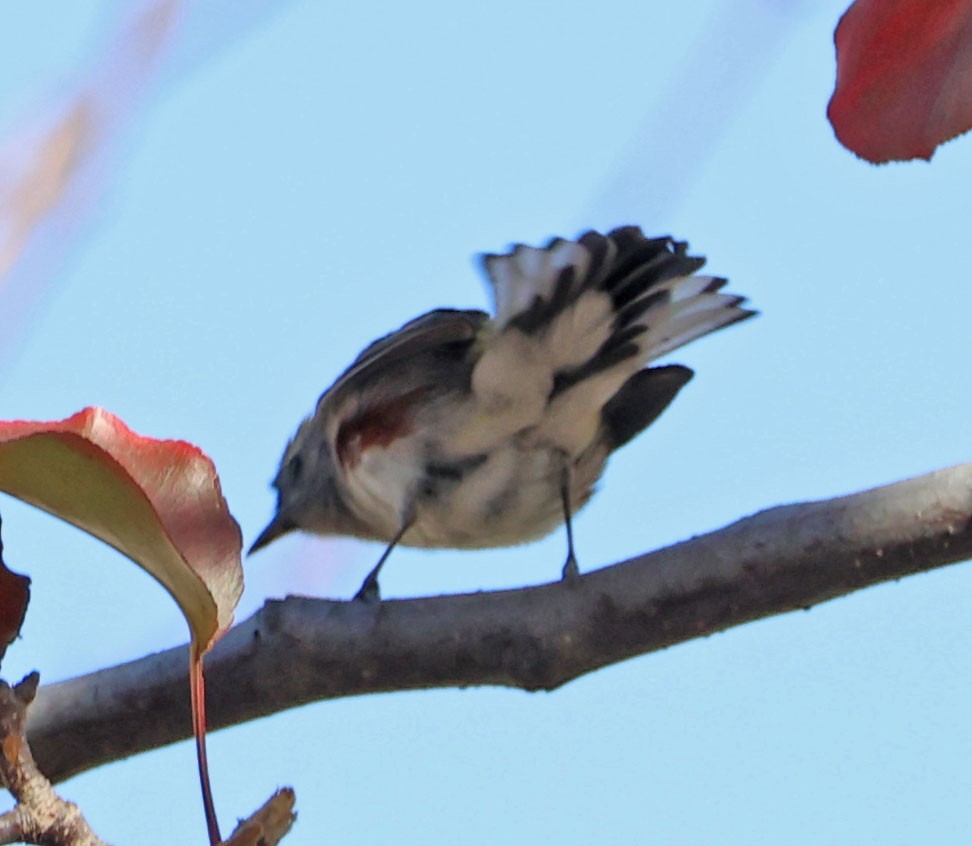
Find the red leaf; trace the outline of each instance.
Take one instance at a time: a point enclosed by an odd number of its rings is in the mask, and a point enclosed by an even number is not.
[[[0,660],[5,653],[6,649],[18,636],[24,620],[29,599],[30,578],[10,571],[3,562],[3,545],[0,539]]]
[[[113,414],[91,407],[61,422],[0,421],[0,490],[50,512],[110,544],[144,568],[167,589],[179,605],[191,628],[190,681],[193,722],[210,843],[218,843],[219,835],[209,782],[205,748],[205,703],[201,656],[229,625],[242,589],[241,529],[229,513],[214,466],[198,448],[182,441],[160,441],[135,434]]]
[[[101,409],[89,408],[61,422],[0,421],[0,489],[66,520],[115,547],[153,575],[172,594],[189,623],[196,647],[203,653],[232,622],[232,614],[242,590],[241,532],[228,510],[213,464],[198,448],[182,441],[162,441],[137,435],[115,416]]]
[[[874,163],[919,158],[930,159],[938,145],[972,128],[972,0],[856,0],[840,20],[835,35],[837,54],[837,78],[835,91],[828,107],[828,116],[840,142],[863,158]]]

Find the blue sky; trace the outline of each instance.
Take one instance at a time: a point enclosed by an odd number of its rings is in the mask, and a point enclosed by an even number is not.
[[[628,222],[685,239],[763,313],[757,318],[672,355],[697,377],[656,425],[612,460],[598,496],[576,521],[580,567],[590,569],[714,528],[768,506],[853,492],[969,459],[967,338],[972,299],[966,264],[972,141],[960,138],[925,163],[873,168],[838,146],[823,115],[833,82],[832,32],[844,2],[647,4],[612,0],[600,5],[491,2],[467,10],[432,0],[391,8],[370,4],[292,2],[231,39],[218,2],[201,3],[189,35],[225,41],[201,64],[187,48],[123,134],[80,241],[64,252],[0,363],[0,418],[59,419],[89,404],[103,405],[145,435],[190,439],[214,457],[231,507],[250,541],[272,513],[271,478],[285,441],[320,393],[368,340],[433,307],[486,305],[472,254]],[[959,843],[969,841],[968,617],[972,573],[959,565],[630,661],[543,695],[492,689],[398,694],[321,703],[210,736],[214,788],[224,830],[284,783],[296,787],[300,817],[289,844],[644,842],[675,844]],[[3,499],[5,558],[35,579],[27,623],[3,670],[11,680],[34,668],[52,682],[181,643],[186,631],[176,608],[148,577],[107,548],[37,512]],[[110,843],[204,842],[191,744],[182,744],[79,776],[62,787]],[[6,10],[0,33],[0,125],[8,129],[70,87],[71,70],[102,51],[117,4],[79,8],[44,2]],[[532,584],[557,577],[565,543],[560,533],[529,547],[480,553],[397,551],[382,580],[386,596],[401,597]],[[238,618],[288,592],[348,597],[376,558],[375,545],[291,538],[246,562],[247,587]]]

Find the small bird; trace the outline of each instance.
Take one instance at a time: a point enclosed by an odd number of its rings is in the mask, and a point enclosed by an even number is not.
[[[506,253],[480,257],[493,299],[493,316],[479,310],[436,309],[370,344],[323,395],[286,448],[273,484],[278,494],[276,514],[250,548],[251,553],[292,530],[384,541],[387,546],[355,598],[379,599],[378,573],[395,546],[472,549],[515,545],[545,536],[562,523],[566,524],[568,553],[562,576],[570,581],[578,576],[570,519],[589,499],[611,453],[635,437],[661,414],[694,373],[682,365],[647,367],[648,363],[695,339],[754,315],[742,297],[721,293],[726,279],[696,274],[706,259],[687,255],[687,245],[667,237],[647,238],[637,226],[624,226],[603,234],[589,230],[574,240],[554,238],[541,248],[517,244]]]

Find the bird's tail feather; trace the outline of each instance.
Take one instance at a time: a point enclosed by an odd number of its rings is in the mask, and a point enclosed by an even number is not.
[[[628,359],[630,372],[691,341],[755,314],[743,306],[744,298],[719,292],[727,281],[718,277],[694,274],[706,260],[687,255],[687,245],[667,237],[648,239],[638,227],[622,227],[605,235],[589,231],[573,242],[555,238],[542,248],[516,245],[506,254],[488,254],[482,260],[493,291],[496,330],[515,329],[530,335],[543,336],[543,347],[561,388]]]
[[[755,314],[743,306],[744,298],[720,293],[727,280],[696,273],[706,260],[687,255],[687,245],[667,237],[648,239],[638,227],[620,227],[606,235],[588,231],[573,242],[555,238],[542,248],[516,245],[508,253],[484,255],[483,264],[492,287],[495,309],[489,341],[473,373],[472,389],[492,415],[491,431],[505,433],[540,425],[543,436],[573,455],[589,443],[603,424],[602,410],[630,378],[648,363],[688,342]]]

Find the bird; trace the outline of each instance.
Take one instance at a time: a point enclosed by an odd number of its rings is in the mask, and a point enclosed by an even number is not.
[[[275,515],[249,548],[251,554],[291,531],[350,536],[384,543],[386,547],[354,598],[369,601],[380,599],[379,573],[395,546],[466,549],[513,546],[540,538],[565,525],[568,553],[560,575],[570,583],[579,578],[572,518],[589,500],[610,456],[656,420],[693,376],[691,368],[677,364],[650,366],[651,362],[696,339],[755,315],[743,297],[723,292],[726,278],[698,274],[706,259],[688,254],[688,244],[666,236],[648,238],[638,226],[621,226],[605,233],[587,231],[572,240],[557,237],[538,247],[515,243],[506,252],[481,254],[480,260],[492,300],[492,314],[473,309],[440,308],[427,312],[368,345],[324,393],[288,443],[273,482],[278,497]]]

